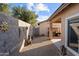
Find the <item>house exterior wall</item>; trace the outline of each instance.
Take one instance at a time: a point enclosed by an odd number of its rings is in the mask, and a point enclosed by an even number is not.
[[[28,40],[28,35],[30,35],[31,27],[30,29],[31,25],[31,24],[25,22],[20,20],[18,20],[18,25],[21,30],[25,30],[26,31],[22,33],[24,34],[20,36],[22,36],[23,38],[25,32],[26,36],[25,34],[26,38],[27,36],[26,40],[27,38]]]
[[[75,3],[77,4],[73,3],[75,4],[71,4],[69,5],[65,8],[53,18],[50,22],[51,23],[53,22],[51,21],[57,20],[55,19],[61,18],[61,29],[62,33],[61,36],[62,34],[61,38],[62,40],[60,44],[62,43],[62,45],[65,45],[65,31],[66,27],[65,26],[65,22],[66,18],[67,18],[74,15],[79,13],[79,4]],[[70,54],[71,56],[71,53],[68,53],[68,56]]]
[[[28,40],[28,35],[31,35],[31,30],[32,32],[31,28],[31,24],[25,22],[21,20],[18,20],[18,25],[20,34],[19,32],[19,38],[22,43],[21,44],[20,49],[19,47],[19,51],[20,53],[23,48],[25,43],[25,40]]]
[[[44,23],[40,23],[39,27],[39,31],[40,35],[44,34],[46,37],[48,34],[49,22],[42,22]]]

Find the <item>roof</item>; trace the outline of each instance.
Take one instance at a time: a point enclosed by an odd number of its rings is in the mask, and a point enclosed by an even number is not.
[[[63,3],[52,15],[47,19],[50,20],[54,17],[65,8],[71,3]]]
[[[46,22],[48,22],[48,20],[45,20],[38,23],[38,24]]]

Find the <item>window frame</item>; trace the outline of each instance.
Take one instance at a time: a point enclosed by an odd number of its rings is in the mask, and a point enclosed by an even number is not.
[[[66,18],[65,21],[65,46],[69,52],[70,51],[73,55],[79,56],[79,53],[78,53],[69,47],[67,43],[68,41],[67,37],[68,39],[67,33],[68,35],[68,22],[69,20],[79,18],[79,13],[74,15],[73,15]],[[79,52],[79,47],[78,50]]]

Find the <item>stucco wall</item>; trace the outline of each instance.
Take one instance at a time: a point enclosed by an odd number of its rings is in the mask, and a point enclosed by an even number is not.
[[[61,18],[61,25],[62,37],[61,35],[62,41],[61,40],[63,46],[65,43],[65,31],[66,27],[65,26],[65,22],[66,18],[67,18],[76,14],[79,14],[79,4],[75,3],[77,4],[71,4],[64,9],[52,19],[52,21],[57,19]],[[51,22],[50,21],[50,23],[51,23]],[[60,42],[60,44],[61,44],[61,43]]]
[[[0,29],[0,53],[3,54],[1,53],[6,53],[10,51],[11,52],[15,50],[16,49],[20,50],[18,49],[20,49],[22,45],[23,39],[26,39],[24,38],[28,39],[28,35],[30,34],[30,29],[31,25],[25,22],[18,19],[16,19],[12,17],[7,15],[8,14],[0,13],[0,25],[2,21],[3,22],[6,21],[7,22],[9,27],[8,26],[8,31],[4,32],[3,33]],[[28,29],[25,28],[28,27]]]
[[[44,23],[40,23],[39,28],[39,32],[41,36],[43,34],[47,36],[48,34],[49,22],[42,22]]]
[[[0,52],[4,53],[2,52],[8,52],[9,51],[14,47],[21,41],[17,38],[19,38],[18,34],[19,36],[18,27],[18,21],[12,17],[10,17],[4,14],[0,13],[0,22],[2,22],[6,21],[7,22],[9,27],[8,26],[8,31],[4,32],[0,31]]]
[[[61,12],[54,17],[52,21],[57,19],[60,18],[61,18],[62,24],[61,22],[62,27],[61,25],[62,31],[61,29],[62,33],[62,38],[64,41],[64,37],[63,34],[64,36],[65,25],[65,21],[67,17],[74,15],[79,13],[79,4],[71,4],[67,7]]]
[[[28,36],[31,33],[30,31],[31,31],[31,28],[30,27],[31,27],[31,24],[24,22],[24,21],[18,20],[18,25],[21,31],[25,30],[25,32],[22,32],[23,33],[21,36],[23,37],[23,36],[26,36],[28,40]],[[24,35],[25,34],[25,35]]]

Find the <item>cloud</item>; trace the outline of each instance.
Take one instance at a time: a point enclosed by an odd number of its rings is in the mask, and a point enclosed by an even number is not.
[[[35,11],[35,12],[39,17],[36,19],[39,21],[43,21],[48,19],[49,18],[49,14],[48,16],[46,15],[39,15],[39,12],[42,11],[44,12],[45,11],[49,12],[50,10],[47,5],[46,5],[42,3],[38,3],[36,4],[32,3],[28,3],[27,6],[28,9],[34,11]]]
[[[27,6],[28,9],[31,10],[32,10],[32,7],[34,7],[34,3],[28,3]]]
[[[37,14],[41,11],[45,11],[49,12],[51,10],[47,7],[49,6],[44,5],[46,4],[40,3],[35,3],[37,4],[31,3],[27,3],[27,9],[33,11],[35,11],[36,15]]]
[[[48,16],[39,16],[37,19],[39,22],[42,21],[46,20],[50,17]]]
[[[48,11],[49,13],[49,8],[44,4],[40,3],[38,4],[37,4],[35,8],[37,12],[38,11]]]

